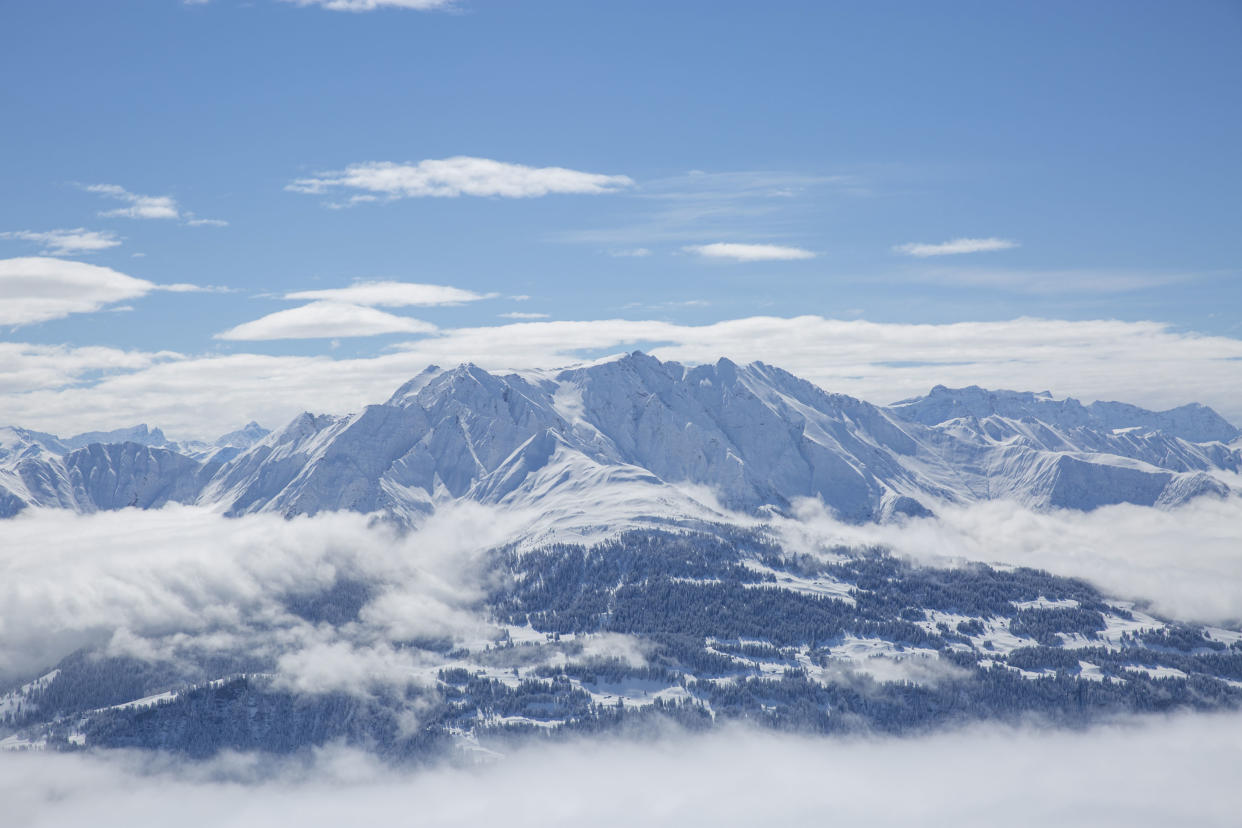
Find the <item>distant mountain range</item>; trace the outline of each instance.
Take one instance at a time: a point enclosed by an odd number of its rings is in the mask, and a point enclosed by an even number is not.
[[[27,506],[63,508],[83,513],[128,507],[156,508],[170,502],[211,505],[230,515],[273,511],[289,516],[336,510],[382,512],[404,522],[460,499],[580,515],[603,524],[620,513],[672,517],[735,510],[751,513],[786,512],[798,498],[818,498],[844,520],[869,521],[926,513],[937,503],[1009,498],[1037,508],[1060,507],[1087,510],[1117,502],[1168,507],[1202,495],[1228,496],[1230,489],[1215,472],[1242,469],[1241,432],[1208,407],[1193,404],[1158,413],[1123,403],[1052,399],[1050,394],[936,386],[928,395],[883,407],[826,391],[783,370],[757,362],[743,367],[726,360],[691,368],[636,352],[622,358],[558,372],[496,375],[469,364],[446,370],[432,366],[400,387],[388,401],[348,416],[303,414],[272,433],[252,423],[211,443],[175,443],[148,426],[64,438],[15,427],[0,428],[0,516],[11,517]]]

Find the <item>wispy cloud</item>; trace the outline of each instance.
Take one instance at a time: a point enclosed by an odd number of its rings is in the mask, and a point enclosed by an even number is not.
[[[94,231],[83,228],[74,229],[59,229],[39,232],[27,230],[0,232],[0,238],[15,239],[33,242],[42,246],[42,252],[53,255],[70,255],[95,252],[119,246],[122,240],[112,231]]]
[[[434,325],[414,318],[399,316],[362,305],[330,301],[318,301],[300,307],[276,312],[216,334],[214,338],[224,340],[268,340],[361,337],[393,333],[421,334],[437,331]]]
[[[389,8],[394,9],[404,9],[426,11],[452,8],[456,0],[283,0],[301,6],[317,6],[333,11],[356,12],[366,12]]]
[[[223,220],[197,217],[195,213],[183,210],[173,196],[155,196],[133,193],[118,185],[110,184],[83,185],[83,190],[123,202],[128,206],[102,211],[98,215],[102,217],[141,219],[180,220],[187,226],[205,226],[220,227],[227,226],[228,222]]]
[[[653,253],[650,249],[643,247],[629,248],[612,250],[608,251],[608,255],[619,258],[641,258],[648,257]]]
[[[704,245],[693,245],[682,248],[686,251],[706,258],[725,259],[742,262],[796,260],[815,258],[816,253],[796,247],[767,244],[723,243],[712,243]]]
[[[825,198],[855,198],[867,192],[865,183],[854,176],[762,171],[707,172],[692,171],[685,174],[644,181],[628,192],[636,213],[623,222],[612,226],[562,232],[553,237],[563,242],[605,245],[619,249],[648,247],[657,242],[705,242],[724,237],[742,241],[783,237],[810,232]]]
[[[496,293],[480,293],[450,286],[390,281],[363,281],[344,288],[297,291],[285,294],[285,298],[301,300],[322,300],[360,305],[389,307],[458,305],[497,297]]]
[[[164,290],[180,292],[203,290],[197,286],[184,284],[160,285],[124,274],[110,268],[57,258],[23,257],[0,260],[0,325],[22,325],[62,318],[74,313],[84,313],[97,311],[114,302],[142,297],[151,291]]]
[[[474,157],[458,156],[445,159],[430,159],[413,163],[369,162],[350,165],[343,170],[296,180],[285,187],[289,191],[311,194],[323,194],[341,191],[353,193],[346,204],[406,198],[471,196],[511,198],[528,198],[559,194],[599,194],[610,193],[632,186],[634,182],[626,176],[591,173],[559,167],[533,167]]]
[[[202,286],[186,283],[171,283],[173,284],[159,285],[155,286],[159,290],[176,293],[231,293],[236,292],[234,289],[223,286]]]
[[[986,288],[1016,293],[1040,295],[1065,294],[1100,294],[1119,293],[1153,288],[1186,282],[1207,275],[1175,272],[1160,272],[1114,269],[1019,269],[993,268],[932,268],[894,277],[895,280],[975,288]]]
[[[170,196],[152,196],[133,193],[118,185],[104,184],[86,185],[86,191],[125,202],[128,206],[100,212],[99,215],[105,217],[122,217],[138,219],[179,219],[181,215],[180,210],[175,199]]]
[[[545,313],[529,312],[519,312],[515,311],[498,314],[502,318],[521,320],[529,320],[546,319],[549,315]]]
[[[644,182],[640,194],[647,198],[672,201],[731,201],[767,198],[782,199],[796,198],[824,188],[852,191],[865,187],[859,178],[846,175],[818,175],[792,172],[770,171],[748,171],[714,172],[693,170],[686,173]]]
[[[672,300],[655,303],[631,302],[624,305],[622,309],[640,309],[652,311],[664,311],[688,308],[707,307],[711,304],[708,300],[700,299],[692,299],[688,300]]]
[[[493,823],[518,828],[738,825],[814,826],[830,822],[842,825],[978,828],[1003,824],[1010,828],[1062,825],[1162,828],[1171,824],[1220,827],[1235,824],[1242,800],[1236,777],[1241,713],[1136,716],[1089,729],[1058,730],[990,724],[910,738],[828,738],[731,728],[694,736],[668,729],[649,738],[544,739],[490,763],[393,767],[370,755],[333,745],[286,761],[232,754],[208,761],[175,762],[138,753],[36,752],[0,755],[0,784],[11,820],[33,828],[85,824],[104,828],[171,823],[184,828],[242,824],[324,826],[405,823],[415,811],[421,823],[454,828]]]
[[[893,248],[895,252],[916,257],[928,257],[1005,250],[1020,246],[1017,242],[998,238],[959,238],[938,244],[912,243],[898,245]]]

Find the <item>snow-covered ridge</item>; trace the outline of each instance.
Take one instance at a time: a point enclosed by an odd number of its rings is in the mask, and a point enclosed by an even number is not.
[[[1210,408],[1195,402],[1165,411],[1150,411],[1127,403],[1100,401],[1085,405],[1073,398],[1057,400],[1047,391],[1035,393],[985,389],[975,386],[953,389],[938,385],[926,396],[903,400],[888,407],[891,412],[904,419],[928,425],[939,425],[954,419],[965,418],[982,420],[993,416],[1021,420],[1036,420],[1062,429],[1085,428],[1105,432],[1156,432],[1196,443],[1215,442],[1228,443],[1242,435],[1242,431],[1235,427]]]
[[[722,509],[754,513],[788,510],[798,498],[818,498],[846,519],[864,521],[925,512],[928,502],[1012,498],[1032,506],[1089,509],[1116,502],[1169,506],[1203,494],[1228,495],[1229,489],[1213,472],[1242,470],[1239,431],[1210,409],[1194,404],[1158,413],[1125,404],[1053,400],[1049,394],[936,387],[926,396],[884,407],[835,394],[763,362],[740,366],[727,360],[691,367],[636,354],[555,373],[495,375],[468,363],[449,370],[431,366],[397,390],[388,401],[349,416],[301,415],[271,434],[253,423],[210,444],[176,445],[148,427],[63,439],[15,428],[0,429],[0,517],[33,505],[89,511],[180,502],[215,506],[229,514],[275,511],[289,516],[335,510],[378,511],[409,520],[449,501],[464,499],[537,509],[581,522],[606,522],[610,516],[719,519]]]

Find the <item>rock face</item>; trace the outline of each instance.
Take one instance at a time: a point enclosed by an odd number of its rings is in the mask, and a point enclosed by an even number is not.
[[[1210,409],[1196,404],[1158,413],[1119,403],[1083,404],[1035,393],[935,387],[929,395],[884,408],[825,390],[763,363],[684,366],[635,353],[620,359],[552,374],[496,376],[470,364],[445,371],[433,366],[398,389],[387,402],[346,417],[303,414],[272,434],[253,423],[209,445],[180,448],[144,426],[125,432],[126,441],[74,448],[77,442],[19,429],[0,429],[0,515],[9,516],[28,504],[88,511],[179,502],[220,505],[232,516],[269,510],[290,516],[336,510],[381,511],[406,520],[458,499],[545,509],[605,509],[608,502],[673,514],[706,490],[724,508],[752,512],[788,509],[798,498],[818,498],[844,519],[859,521],[925,513],[931,502],[1012,498],[1032,506],[1090,509],[1109,504],[1172,505],[1206,494],[1228,495],[1229,489],[1209,472],[1242,469],[1242,452],[1225,444],[1240,433]]]
[[[203,466],[197,461],[166,449],[128,442],[108,445],[94,443],[67,454],[63,461],[77,503],[85,510],[91,508],[109,510],[127,507],[156,508],[171,502],[188,502],[194,499],[202,485],[198,475]]]

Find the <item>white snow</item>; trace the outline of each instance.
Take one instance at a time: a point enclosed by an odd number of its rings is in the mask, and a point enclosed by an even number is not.
[[[1065,609],[1076,608],[1080,605],[1078,601],[1073,599],[1062,599],[1052,600],[1040,595],[1039,597],[1033,600],[1020,602],[1011,602],[1016,609]]]
[[[1164,678],[1187,678],[1188,674],[1179,669],[1165,666],[1149,666],[1133,664],[1125,664],[1124,669],[1143,673],[1153,678],[1159,679]]]
[[[762,582],[751,586],[779,588],[805,594],[836,599],[854,605],[856,600],[851,593],[855,589],[854,585],[825,575],[803,576],[766,566],[756,561],[743,561],[745,567],[760,574],[773,576],[775,580]]]
[[[31,692],[45,688],[60,672],[57,668],[7,693],[0,696],[0,719],[11,713],[15,713],[19,705],[24,705]]]

